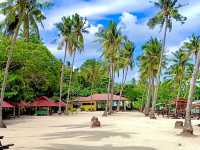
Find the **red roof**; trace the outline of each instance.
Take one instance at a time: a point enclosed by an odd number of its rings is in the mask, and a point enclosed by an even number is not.
[[[103,93],[105,94],[93,94],[92,96],[84,97],[79,97],[78,101],[91,101],[91,99],[97,101],[104,101],[108,99],[108,95],[110,100],[111,98],[111,94]],[[120,96],[116,95],[113,95],[113,100],[119,101],[120,100]],[[128,99],[124,97],[121,97],[122,102],[123,101],[126,101]]]
[[[14,108],[14,106],[9,103],[5,101],[3,101],[2,108]]]
[[[34,107],[53,107],[58,105],[54,102],[50,101],[49,100],[46,96],[41,96],[43,97],[36,98],[36,100],[31,103],[31,106]]]
[[[64,107],[67,105],[62,101],[60,102],[56,102],[56,104],[59,108],[59,106]]]
[[[20,107],[30,107],[32,105],[28,102],[24,101],[19,101],[21,102],[17,103],[17,106]]]

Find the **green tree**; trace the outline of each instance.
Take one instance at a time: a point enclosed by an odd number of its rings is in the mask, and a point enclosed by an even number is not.
[[[179,99],[181,92],[182,86],[182,82],[184,79],[186,68],[187,65],[189,65],[188,61],[189,57],[189,53],[188,52],[181,49],[180,50],[174,53],[173,54],[172,65],[170,67],[170,75],[171,75],[173,80],[174,80],[176,84],[177,82],[177,99]]]
[[[83,51],[84,47],[84,38],[83,34],[86,33],[88,33],[87,28],[89,26],[86,26],[86,18],[81,17],[80,15],[76,13],[77,14],[72,15],[72,26],[73,24],[72,32],[74,37],[73,48],[71,52],[69,52],[70,56],[72,56],[71,70],[69,82],[67,97],[67,102],[69,101],[70,95],[71,85],[73,72],[74,66],[74,61],[77,50],[80,54]]]
[[[117,110],[118,112],[120,109],[120,105],[122,94],[124,89],[124,85],[126,81],[127,75],[129,68],[132,69],[133,67],[133,54],[135,47],[134,48],[134,43],[126,39],[120,53],[121,54],[120,57],[118,65],[119,65],[119,69],[122,69],[122,78],[120,90],[120,99],[118,103]]]
[[[91,94],[91,99],[92,101],[92,96],[95,91],[96,86],[97,88],[98,83],[101,79],[105,73],[105,69],[101,63],[102,62],[99,62],[94,59],[90,59],[88,60],[81,66],[80,70],[82,74],[85,79],[85,80],[89,81],[91,88],[90,96]]]
[[[63,85],[64,67],[66,59],[66,57],[67,51],[71,57],[72,55],[72,59],[70,77],[69,81],[67,99],[67,103],[68,103],[70,95],[71,83],[72,78],[74,61],[77,50],[80,52],[83,50],[84,46],[84,42],[83,33],[87,33],[86,20],[85,18],[81,17],[77,14],[73,15],[71,16],[73,17],[64,17],[62,18],[62,22],[56,24],[57,27],[60,33],[60,36],[61,42],[59,46],[59,48],[65,47],[65,51],[62,68],[61,69],[60,88],[60,102],[62,99]],[[59,111],[61,111],[61,107],[59,107]],[[66,112],[68,111],[66,108]]]
[[[110,99],[108,95],[109,106],[109,114],[113,113],[112,112],[112,105],[114,89],[114,78],[117,65],[117,61],[119,58],[119,52],[121,48],[121,43],[122,45],[123,38],[121,34],[120,29],[117,28],[117,24],[112,21],[110,21],[108,27],[105,29],[100,30],[98,34],[97,35],[102,46],[103,52],[102,54],[109,67],[109,75],[110,81],[108,85],[108,93],[111,93]]]
[[[190,83],[190,86],[188,98],[186,110],[186,115],[184,125],[183,132],[181,133],[186,134],[193,134],[193,130],[191,122],[191,116],[192,102],[195,90],[196,84],[196,80],[198,76],[199,72],[200,60],[200,36],[195,35],[193,34],[189,42],[185,42],[183,47],[189,50],[195,57],[195,63],[193,71],[192,76]]]
[[[151,100],[153,97],[152,93],[154,92],[155,88],[155,84],[156,76],[159,70],[159,64],[161,57],[162,44],[161,43],[158,39],[154,38],[152,38],[142,46],[143,51],[144,51],[142,56],[139,57],[140,65],[140,74],[141,78],[145,79],[149,85],[148,87],[147,98],[145,106],[145,110],[144,112],[147,117],[149,115]],[[154,109],[156,101],[153,99],[152,105],[152,109]],[[164,64],[164,60],[163,58],[162,65],[163,66]]]
[[[35,2],[36,3],[32,3],[29,1],[21,0],[15,1],[17,0],[8,0],[10,1],[1,2],[0,4],[1,12],[5,17],[4,21],[2,22],[0,26],[2,30],[4,30],[7,35],[10,35],[10,45],[11,46],[7,47],[8,51],[6,67],[5,66],[4,76],[2,84],[1,92],[0,109],[0,127],[4,126],[2,120],[2,108],[1,106],[3,102],[6,84],[6,83],[8,76],[8,72],[11,61],[14,46],[16,42],[20,27],[24,24],[24,26],[23,28],[26,34],[25,34],[28,38],[28,34],[26,32],[30,31],[29,30],[29,26],[27,26],[32,18],[26,17],[31,14],[33,15],[33,12],[30,13],[29,10],[37,9],[39,11],[41,10],[35,5],[32,4],[38,4]],[[34,28],[38,27],[36,22],[40,22],[46,18],[40,13],[42,12],[38,12],[37,15],[41,17],[35,20]]]
[[[184,23],[185,22],[187,18],[182,16],[179,12],[178,9],[182,7],[184,5],[178,4],[178,0],[159,0],[154,2],[154,5],[160,9],[160,10],[154,17],[149,20],[148,25],[149,27],[153,29],[156,25],[160,25],[162,30],[163,26],[164,28],[164,32],[162,44],[162,48],[159,65],[157,75],[157,81],[154,92],[153,101],[156,101],[158,96],[158,92],[160,81],[161,68],[163,59],[163,56],[165,52],[166,39],[167,31],[171,31],[172,29],[172,23],[173,19],[182,23]],[[152,117],[150,118],[156,118],[154,112],[154,106],[151,113]]]

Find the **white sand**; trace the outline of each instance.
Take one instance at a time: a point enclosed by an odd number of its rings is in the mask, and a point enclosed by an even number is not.
[[[136,112],[116,113],[112,116],[106,117],[101,117],[102,112],[92,112],[88,113],[84,112],[85,113],[80,113],[69,116],[65,116],[23,117],[19,119],[4,121],[8,124],[8,129],[0,129],[0,135],[6,136],[2,143],[13,143],[16,145],[11,149],[16,150],[86,150],[200,150],[200,127],[194,126],[194,132],[198,137],[182,137],[177,135],[182,131],[179,129],[174,129],[174,124],[176,120],[159,118],[156,120],[151,120],[143,116],[143,114]],[[90,119],[93,115],[98,116],[102,124],[102,128],[94,129],[89,128]],[[193,121],[193,125],[197,125],[200,121]]]

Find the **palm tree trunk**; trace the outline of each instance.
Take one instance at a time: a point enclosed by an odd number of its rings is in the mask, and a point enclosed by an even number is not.
[[[70,96],[71,86],[73,71],[74,63],[76,52],[74,52],[72,58],[73,56],[72,61],[71,68],[70,77],[68,89],[67,96],[67,100],[66,105],[67,103],[66,108],[66,112],[68,115],[68,107],[67,109]]]
[[[150,109],[149,111],[150,108],[151,96],[152,83],[152,79],[149,79],[149,85],[147,95],[147,100],[145,106],[144,112],[145,116],[148,116],[149,114]]]
[[[124,89],[124,87],[126,80],[128,72],[128,68],[127,66],[125,73],[124,81],[122,85],[122,88],[120,92],[120,101],[121,103],[122,93]],[[124,103],[124,111],[126,111],[126,107]]]
[[[191,79],[189,92],[187,104],[186,110],[186,114],[185,119],[183,131],[182,133],[188,135],[189,133],[189,135],[193,134],[193,130],[191,122],[191,117],[192,101],[195,90],[196,82],[197,77],[198,77],[200,62],[200,52],[199,50],[196,63],[194,67],[194,70],[192,75],[192,79]]]
[[[181,88],[181,84],[182,86],[181,81],[178,88],[177,98],[175,99],[178,100],[179,100],[180,96]],[[178,104],[176,100],[176,105],[175,112],[176,114],[175,115],[177,116],[177,110]]]
[[[59,100],[60,104],[59,102],[59,108],[58,113],[61,114],[61,106],[62,98],[63,90],[63,86],[64,72],[65,65],[66,59],[67,47],[66,45],[65,50],[64,57],[61,69],[60,85],[60,96]]]
[[[109,66],[108,68],[108,73],[109,79],[108,83],[107,92],[108,98],[107,96],[108,99],[106,101],[105,112],[104,110],[103,116],[107,116],[108,114],[108,109],[110,98],[110,91],[111,77],[111,71]]]
[[[121,98],[123,87],[124,80],[125,76],[125,70],[123,68],[122,73],[122,78],[120,92],[120,98],[117,105],[117,111],[120,111],[120,108]]]
[[[27,42],[29,39],[29,18],[28,14],[25,14],[24,27],[24,36]]]
[[[2,106],[4,98],[6,84],[8,76],[8,73],[11,61],[14,48],[17,38],[19,30],[21,24],[20,21],[17,25],[17,26],[14,33],[13,38],[12,36],[11,46],[8,50],[8,58],[6,63],[6,67],[4,72],[4,76],[2,84],[1,92],[0,105],[0,128],[6,127],[4,123],[3,124],[2,111]]]
[[[91,102],[91,112],[93,108],[93,106],[92,108],[93,104],[93,96],[92,98],[93,92],[93,84],[92,82],[91,89],[91,100],[90,98]]]
[[[162,44],[162,48],[160,56],[160,60],[158,68],[157,76],[156,79],[157,77],[156,81],[155,90],[153,95],[153,99],[151,111],[150,116],[151,119],[156,119],[155,114],[155,107],[158,96],[158,92],[160,84],[160,78],[161,70],[163,59],[164,54],[165,50],[165,46],[167,33],[167,30],[168,26],[167,28],[168,17],[165,17],[165,26],[163,39]]]
[[[114,89],[114,65],[112,62],[111,67],[111,71],[112,69],[111,74],[111,97],[110,101],[109,114],[112,114],[112,105],[113,101]]]

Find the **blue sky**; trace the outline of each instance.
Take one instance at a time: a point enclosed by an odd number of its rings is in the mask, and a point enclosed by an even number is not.
[[[149,0],[52,0],[55,5],[51,8],[44,11],[47,18],[44,22],[45,29],[41,29],[41,34],[44,41],[46,45],[53,54],[58,58],[63,58],[64,53],[63,50],[58,51],[56,43],[51,42],[57,38],[58,33],[55,27],[55,23],[59,22],[62,16],[68,16],[78,12],[82,16],[87,17],[90,26],[89,30],[89,34],[85,35],[85,51],[82,53],[77,55],[75,62],[75,66],[79,67],[86,59],[93,58],[99,59],[101,54],[101,48],[98,43],[94,42],[96,39],[95,34],[98,30],[98,28],[102,26],[106,27],[109,21],[110,20],[114,20],[122,29],[122,33],[127,36],[130,40],[134,42],[136,46],[135,56],[141,55],[141,45],[146,41],[152,36],[160,38],[162,37],[162,32],[159,32],[159,27],[151,31],[146,24],[149,18],[151,17],[158,11]],[[167,37],[167,48],[166,53],[168,57],[172,57],[170,54],[178,49],[184,41],[186,41],[191,34],[194,33],[200,34],[200,0],[178,0],[181,4],[189,4],[179,11],[185,16],[189,18],[183,26],[179,23],[174,23],[172,32],[169,33]],[[130,81],[133,77],[137,79],[139,75],[137,66],[131,71],[129,71],[128,78]],[[70,61],[71,59],[70,57],[66,58]],[[118,82],[121,79],[117,79]]]

